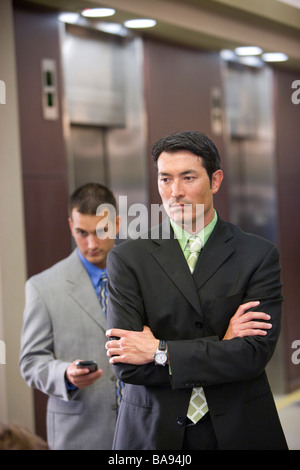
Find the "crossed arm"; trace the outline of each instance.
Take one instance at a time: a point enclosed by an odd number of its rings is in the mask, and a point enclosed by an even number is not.
[[[113,328],[106,332],[106,337],[118,337],[118,340],[111,340],[106,343],[107,354],[111,364],[122,363],[138,365],[143,365],[154,361],[153,357],[158,347],[159,339],[155,338],[149,327],[144,326],[143,331],[139,332]],[[272,329],[272,324],[264,322],[270,320],[270,315],[263,312],[250,311],[249,309],[257,307],[260,303],[257,301],[253,301],[240,305],[236,312],[231,319],[226,332],[223,338],[224,341],[238,337],[253,336],[266,336],[269,329]]]
[[[119,337],[119,340],[111,340],[106,343],[107,354],[110,358],[110,364],[122,363],[138,365],[143,365],[154,361],[153,357],[158,347],[159,339],[155,338],[149,327],[144,326],[143,331],[139,332],[113,328],[107,331],[107,337]],[[236,337],[255,336],[253,335],[263,336],[267,335],[267,331],[272,327],[271,323],[263,322],[270,320],[270,316],[263,312],[259,312],[249,311],[249,309],[257,307],[260,302],[247,302],[239,307],[230,321],[223,340],[229,340]],[[67,380],[78,388],[84,388],[90,385],[102,376],[103,370],[98,370],[93,373],[88,373],[89,371],[85,369],[78,369],[76,366],[77,359],[66,369],[66,376]]]

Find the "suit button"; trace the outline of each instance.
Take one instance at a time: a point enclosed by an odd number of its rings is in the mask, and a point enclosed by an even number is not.
[[[184,417],[178,417],[177,420],[177,424],[181,426],[185,424],[186,418]]]
[[[203,327],[203,322],[197,321],[196,320],[195,325],[196,327],[202,329]]]

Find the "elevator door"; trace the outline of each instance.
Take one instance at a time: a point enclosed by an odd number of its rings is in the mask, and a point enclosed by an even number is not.
[[[230,219],[245,231],[254,233],[278,244],[278,211],[276,180],[277,176],[273,98],[274,97],[273,76],[272,70],[267,67],[260,69],[253,69],[235,64],[228,64],[224,76],[226,111],[228,126],[228,137],[226,142],[227,164],[226,172],[229,182]],[[267,371],[273,393],[282,394],[284,386],[284,370],[281,338],[280,338],[273,356],[267,367]]]
[[[106,147],[106,137],[107,131],[104,127],[88,126],[72,125],[70,131],[70,142],[73,159],[73,177],[74,187],[76,188],[88,182],[97,182],[109,186],[110,184],[109,178],[108,159]]]
[[[229,135],[227,141],[227,173],[230,183],[229,195],[230,199],[230,213],[231,221],[239,225],[245,231],[255,233],[276,243],[278,242],[277,211],[276,174],[275,136],[274,129],[273,94],[273,80],[272,71],[267,68],[255,70],[239,67],[234,64],[227,67],[225,78],[225,93]]]
[[[117,200],[120,195],[125,195],[128,199],[128,206],[137,202],[147,204],[148,200],[146,145],[146,125],[144,103],[143,68],[143,46],[140,38],[124,39],[85,27],[67,25],[62,35],[62,56],[63,62],[66,120],[65,136],[68,153],[69,183],[70,191],[87,182],[97,182],[108,186],[114,193]]]

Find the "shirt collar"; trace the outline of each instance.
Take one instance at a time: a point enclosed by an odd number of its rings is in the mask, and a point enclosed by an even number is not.
[[[99,268],[93,264],[88,261],[81,253],[78,248],[78,254],[81,261],[88,274],[95,289],[100,285],[100,279],[103,272],[107,273],[106,272],[106,268],[104,269]]]
[[[188,240],[191,236],[191,233],[190,233],[185,230],[171,219],[170,218],[170,222],[173,229],[176,237],[183,251],[184,249],[185,251]],[[202,240],[203,246],[205,245],[211,234],[217,222],[218,218],[217,212],[214,209],[214,217],[212,221],[202,230],[197,234],[196,235]]]

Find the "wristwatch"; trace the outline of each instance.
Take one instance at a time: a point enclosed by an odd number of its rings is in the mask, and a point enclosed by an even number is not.
[[[164,366],[166,365],[168,359],[167,352],[167,347],[166,342],[165,340],[161,340],[160,339],[158,348],[157,350],[153,357],[154,357],[154,359],[155,365]]]

